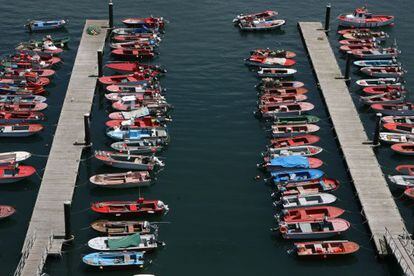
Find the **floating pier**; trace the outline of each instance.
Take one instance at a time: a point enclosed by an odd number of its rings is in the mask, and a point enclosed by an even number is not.
[[[399,241],[398,237],[405,235],[406,231],[404,223],[387,184],[371,146],[366,144],[368,139],[345,82],[333,52],[322,24],[318,22],[299,22],[298,25],[321,91],[329,113],[352,180],[359,198],[361,206],[372,236],[378,255],[383,256],[388,254],[386,243],[385,234]],[[412,271],[414,271],[414,263],[408,261]]]
[[[41,274],[47,255],[60,255],[63,243],[68,239],[65,237],[64,202],[72,200],[82,152],[85,145],[84,114],[90,113],[97,81],[98,70],[97,61],[97,51],[103,49],[107,32],[108,20],[86,20],[85,25],[68,87],[47,163],[30,222],[23,248],[21,260],[14,275],[32,276]],[[101,26],[101,32],[96,35],[88,35],[87,28],[92,25]]]

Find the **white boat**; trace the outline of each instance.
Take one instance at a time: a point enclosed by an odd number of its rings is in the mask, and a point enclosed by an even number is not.
[[[281,221],[279,224],[279,229],[284,239],[323,239],[332,237],[341,233],[349,229],[350,227],[350,223],[344,219],[336,218],[328,218],[323,220],[302,221],[296,222],[289,222]]]
[[[402,83],[396,78],[378,78],[376,79],[361,79],[356,81],[356,84],[363,87],[371,86],[375,86],[394,85],[401,85]]]
[[[125,188],[146,187],[151,185],[151,178],[149,172],[145,171],[140,171],[134,172],[130,171],[123,173],[116,173],[100,174],[94,175],[90,178],[90,182],[95,185],[99,187],[120,189]]]
[[[17,151],[13,152],[6,152],[0,153],[0,165],[16,164],[17,163],[22,162],[31,157],[31,153],[24,151]]]
[[[288,156],[313,156],[319,154],[323,150],[321,147],[308,145],[309,146],[295,146],[291,147],[273,148],[268,149],[268,151],[264,154],[269,157],[272,158]]]
[[[159,243],[156,239],[156,236],[153,234],[142,234],[136,233],[136,234],[124,236],[97,237],[92,239],[88,241],[88,246],[94,250],[105,251],[120,251],[129,250],[148,251],[153,250],[157,248]]]
[[[354,64],[355,65],[361,67],[380,67],[397,66],[401,66],[401,64],[395,59],[386,59],[384,60],[358,60],[353,62]]]
[[[380,132],[379,137],[379,138],[381,142],[389,144],[402,143],[414,142],[414,135],[410,134],[397,133],[391,132]]]
[[[286,21],[281,19],[269,20],[263,20],[259,19],[261,20],[257,20],[247,21],[243,20],[239,23],[239,27],[241,30],[248,31],[264,31],[269,30],[278,29],[286,23]]]
[[[389,175],[388,177],[390,181],[397,185],[402,186],[406,188],[410,187],[414,187],[414,176],[406,175],[392,175],[394,176]]]
[[[297,70],[289,68],[271,68],[273,67],[267,68],[268,67],[264,68],[260,68],[257,72],[257,76],[263,78],[271,77],[274,78],[282,78],[292,76],[297,72]]]
[[[131,170],[151,171],[165,166],[161,160],[154,156],[150,156],[126,154],[122,153],[105,151],[95,151],[95,158],[101,161],[105,164],[112,167]]]
[[[325,193],[317,193],[319,194],[303,195],[297,195],[285,196],[281,197],[280,201],[276,202],[275,203],[276,207],[279,203],[281,205],[283,209],[295,208],[300,207],[306,207],[324,205],[330,204],[336,201],[337,198],[334,195]]]

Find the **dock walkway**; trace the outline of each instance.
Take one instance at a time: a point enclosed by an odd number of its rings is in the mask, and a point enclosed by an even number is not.
[[[380,256],[387,254],[384,237],[387,229],[391,236],[397,237],[405,234],[405,226],[401,216],[392,196],[372,148],[368,145],[364,144],[368,139],[347,87],[323,27],[320,22],[299,22],[299,28],[310,59],[330,116],[351,177],[357,193],[377,251]]]
[[[62,109],[39,191],[30,222],[22,252],[22,257],[15,274],[27,276],[40,275],[47,256],[53,254],[60,254],[64,239],[65,231],[63,203],[72,199],[77,178],[79,165],[83,147],[73,143],[84,141],[84,132],[83,117],[85,113],[90,113],[97,80],[97,50],[102,50],[104,45],[107,32],[108,20],[86,20],[85,25]],[[89,25],[95,25],[103,27],[101,33],[97,35],[89,35],[86,31]]]

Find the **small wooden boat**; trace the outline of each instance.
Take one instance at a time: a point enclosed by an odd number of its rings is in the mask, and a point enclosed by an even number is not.
[[[286,21],[281,19],[256,19],[252,20],[244,20],[240,21],[238,25],[241,30],[244,31],[266,31],[271,30],[278,29],[285,25]]]
[[[397,116],[414,116],[414,104],[410,102],[404,102],[406,103],[394,104],[375,104],[371,105],[371,108],[376,112],[378,112],[384,115]]]
[[[399,66],[389,66],[387,67],[364,67],[360,69],[360,72],[372,77],[376,77],[380,78],[385,77],[383,78],[390,77],[396,77],[394,78],[402,77],[406,72],[406,70],[404,70]]]
[[[358,60],[353,62],[354,65],[361,67],[383,67],[396,66],[400,66],[401,64],[395,59],[387,59],[383,60]]]
[[[245,59],[245,64],[249,66],[261,67],[263,68],[270,67],[283,66],[288,67],[292,66],[297,63],[296,62],[295,60],[291,59],[275,57],[266,57],[254,55],[249,58]]]
[[[39,133],[43,128],[43,126],[39,124],[0,124],[0,137],[25,137],[33,135]]]
[[[304,195],[321,193],[334,191],[339,187],[339,183],[336,179],[325,178],[315,181],[309,181],[294,183],[288,183],[284,185],[278,184],[277,188],[279,192],[282,196],[295,195]]]
[[[270,48],[262,49],[261,48],[253,50],[250,52],[251,56],[258,56],[269,57],[286,58],[290,59],[296,57],[296,53],[291,51],[288,51],[284,49],[268,49]]]
[[[288,239],[320,239],[329,238],[340,234],[344,232],[350,228],[350,223],[344,219],[336,218],[328,218],[323,220],[315,221],[310,221],[288,222],[283,221],[279,222],[279,230],[283,238]]]
[[[121,35],[140,34],[144,33],[155,34],[159,34],[159,32],[158,28],[152,28],[145,26],[139,26],[141,27],[131,28],[116,28],[111,31],[111,35]]]
[[[137,72],[141,72],[145,70],[149,70],[156,71],[160,73],[165,73],[168,71],[167,70],[158,65],[150,65],[142,63],[134,62],[110,62],[105,65],[105,67],[115,71],[117,72],[130,73]]]
[[[26,23],[25,27],[27,27],[29,31],[29,32],[44,31],[57,30],[62,28],[67,24],[66,20],[61,19],[59,20],[46,20],[48,21],[40,20],[31,20]]]
[[[273,125],[272,128],[271,133],[272,137],[277,138],[289,137],[313,133],[319,131],[320,127],[314,124],[297,124],[295,125]]]
[[[385,104],[397,104],[405,102],[406,98],[405,93],[402,93],[398,91],[394,92],[393,92],[382,94],[380,94],[368,96],[360,96],[360,100],[366,105],[371,105],[376,103]]]
[[[393,85],[393,86],[397,85],[401,85],[401,82],[396,78],[379,78],[377,79],[361,79],[356,81],[356,84],[363,87],[374,86],[380,86]]]
[[[258,94],[262,96],[269,96],[269,97],[273,96],[278,97],[291,96],[302,95],[307,93],[308,91],[309,90],[303,87],[299,87],[301,88],[285,88],[281,89],[277,88],[268,88],[259,92]]]
[[[148,81],[154,78],[156,76],[147,75],[144,73],[137,72],[132,74],[124,75],[104,76],[99,78],[99,82],[102,84],[107,85],[120,84],[128,82]]]
[[[414,155],[414,144],[412,143],[396,143],[391,146],[391,149],[395,152],[404,155],[410,155],[410,156]]]
[[[370,13],[366,7],[361,7],[363,8],[358,8],[352,13],[338,15],[339,25],[342,26],[347,27],[364,28],[381,27],[393,24],[394,20],[394,16],[388,15],[377,15]]]
[[[145,251],[150,251],[158,248],[158,242],[155,235],[151,234],[141,234],[138,233],[130,235],[125,236],[103,237],[97,237],[92,239],[88,241],[88,246],[93,249],[101,251],[126,251],[130,250]]]
[[[101,161],[105,164],[112,167],[130,170],[136,170],[151,171],[157,169],[155,168],[164,167],[164,163],[155,156],[150,156],[136,155],[106,151],[95,151],[95,158]]]
[[[161,123],[156,119],[150,116],[146,116],[146,117],[130,119],[128,120],[110,120],[105,123],[106,126],[112,128],[124,126],[130,126],[134,127],[147,128],[162,127]]]
[[[143,102],[148,101],[146,102],[155,101],[166,101],[164,97],[159,94],[151,93],[107,93],[109,94],[105,94],[105,98],[110,101],[114,102],[122,100],[122,98],[128,97],[128,99],[134,97],[135,97],[135,101],[139,102]]]
[[[275,78],[284,78],[293,76],[297,71],[295,69],[277,68],[273,68],[269,67],[271,68],[260,68],[257,72],[257,76],[261,78],[266,78],[270,77]]]
[[[68,37],[55,38],[50,35],[46,35],[43,39],[35,40],[30,40],[30,41],[23,43],[25,44],[29,44],[33,46],[34,47],[42,47],[46,41],[52,42],[56,47],[64,48],[67,47],[70,40],[70,38]]]
[[[390,59],[398,57],[401,52],[398,49],[394,48],[375,48],[377,49],[363,50],[353,50],[349,52],[350,54],[356,58],[363,59]]]
[[[406,175],[389,175],[388,178],[391,182],[399,186],[405,187],[414,187],[414,176]]]
[[[414,199],[414,187],[410,187],[406,189],[405,188],[404,195],[406,195],[408,198],[413,199]]]
[[[128,152],[132,154],[152,154],[161,151],[163,147],[164,144],[165,146],[165,141],[161,141],[147,140],[143,139],[145,140],[131,141],[126,141],[116,142],[111,144],[111,148],[120,152]]]
[[[161,38],[160,38],[159,34],[153,33],[135,33],[137,34],[118,35],[113,36],[112,39],[113,41],[118,42],[137,41],[146,41],[155,40],[159,42],[157,43],[161,42]]]
[[[295,102],[299,102],[307,100],[307,96],[302,94],[296,95],[287,95],[277,96],[269,94],[265,94],[261,96],[260,97],[258,104],[259,106],[270,105],[276,103],[282,103]]]
[[[162,29],[165,27],[166,21],[163,17],[156,17],[150,16],[152,17],[140,18],[127,18],[122,20],[123,25],[124,24],[129,28],[134,28],[144,26],[155,29]]]
[[[407,164],[405,165],[400,165],[396,166],[396,168],[395,169],[399,172],[406,175],[414,176],[414,165]]]
[[[137,172],[128,171],[130,172],[122,173],[99,174],[93,176],[89,179],[91,183],[96,185],[100,187],[109,188],[113,188],[117,189],[122,188],[126,188],[145,187],[151,185],[151,178],[149,172],[145,171]]]
[[[284,147],[278,148],[269,148],[265,154],[265,156],[267,156],[271,158],[274,158],[286,156],[314,156],[322,152],[323,149],[320,147],[308,145],[303,146]]]
[[[120,141],[123,140],[133,141],[138,140],[165,140],[165,143],[168,143],[169,139],[169,135],[167,129],[163,127],[151,127],[145,128],[130,126],[120,126],[122,127],[109,128],[105,134],[112,139]]]
[[[322,178],[324,174],[324,172],[320,170],[314,169],[298,169],[294,170],[290,170],[282,171],[271,172],[271,176],[274,183],[277,184],[284,183],[297,182],[301,182],[313,180]]]
[[[41,86],[29,86],[27,85],[23,86],[19,86],[4,84],[0,84],[0,95],[39,95],[44,93],[47,91]]]
[[[277,116],[284,116],[301,115],[314,109],[314,105],[310,103],[306,102],[299,102],[295,103],[276,103],[260,106],[259,107],[259,114],[266,118],[271,118]]]
[[[0,95],[0,103],[41,103],[46,102],[47,98],[42,96],[34,95]]]
[[[117,48],[126,49],[152,49],[154,50],[159,47],[159,43],[158,40],[152,39],[148,40],[136,40],[121,42],[114,42],[109,44],[110,49],[119,49]]]
[[[266,169],[269,172],[277,171],[283,169],[315,169],[320,167],[324,164],[320,159],[311,157],[297,156],[284,156],[282,157],[276,157],[269,160],[261,165],[261,167]]]
[[[259,83],[255,87],[260,90],[275,89],[281,89],[296,88],[300,88],[304,86],[304,82],[294,81],[287,81],[271,78],[262,78]]]
[[[285,196],[281,197],[280,201],[275,202],[274,204],[275,206],[279,206],[284,209],[303,207],[307,207],[325,205],[330,204],[336,201],[337,198],[334,195],[326,193],[318,193],[320,194],[302,195],[295,195]]]
[[[349,52],[355,50],[369,50],[378,48],[378,46],[376,43],[370,42],[372,43],[355,44],[347,45],[341,45],[339,48],[340,51],[345,52]]]
[[[284,117],[275,117],[271,119],[273,119],[273,123],[277,125],[284,125],[289,124],[287,125],[296,124],[307,124],[316,123],[320,121],[320,118],[316,116],[310,115],[298,115],[300,116]]]
[[[140,197],[137,201],[104,201],[92,203],[91,207],[92,211],[102,214],[119,216],[124,215],[140,216],[144,215],[159,214],[165,214],[169,210],[167,205],[165,205],[162,201],[158,200],[148,200]]]
[[[320,139],[321,138],[315,135],[306,134],[304,135],[300,135],[292,137],[271,139],[271,145],[267,148],[279,148],[284,147],[299,146],[315,144],[315,143],[319,142]]]
[[[403,86],[400,84],[395,85],[391,84],[388,85],[384,85],[368,86],[363,88],[363,92],[367,94],[374,95],[375,95],[394,92],[398,91],[399,92],[404,93],[406,92],[404,86]]]
[[[280,214],[276,217],[280,220],[288,222],[306,221],[306,220],[310,221],[315,220],[321,220],[325,218],[336,218],[342,215],[346,211],[337,207],[329,206],[317,206],[313,207],[296,208],[286,209],[282,210]]]
[[[15,164],[11,165],[4,165],[0,166],[0,182],[1,184],[17,182],[29,177],[34,174],[36,171],[35,167]]]
[[[141,49],[115,49],[111,51],[111,54],[117,57],[124,58],[139,58],[137,59],[144,58],[152,58],[156,55],[154,51],[147,50]]]
[[[90,266],[99,268],[100,269],[109,268],[132,267],[137,267],[142,268],[144,265],[144,252],[130,251],[126,251],[122,252],[96,252],[88,254],[82,257],[82,261],[86,264]]]
[[[46,103],[26,102],[14,102],[12,103],[0,102],[0,111],[21,112],[33,112],[42,111],[46,109],[48,105]]]
[[[51,69],[37,68],[33,69],[17,68],[12,68],[8,67],[4,70],[8,73],[16,75],[23,74],[29,70],[32,72],[36,73],[38,77],[45,78],[50,78],[54,76],[55,72],[56,71]]]
[[[146,107],[151,111],[163,113],[168,113],[172,108],[172,106],[165,101],[167,100],[138,100],[136,96],[125,96],[120,99],[120,100],[115,102],[111,105],[113,109],[120,111],[130,111],[138,109],[145,106]]]
[[[397,133],[387,132],[380,132],[379,138],[382,143],[390,144],[401,143],[414,143],[414,135],[410,134]]]
[[[44,114],[39,112],[23,111],[0,111],[0,124],[8,124],[29,123],[34,123],[45,119]]]
[[[109,119],[114,120],[127,120],[145,117],[150,115],[150,111],[149,111],[148,107],[141,107],[141,108],[134,110],[126,112],[114,112],[109,114]]]
[[[53,55],[54,56],[59,56],[63,51],[63,49],[61,48],[56,47],[53,43],[49,41],[45,41],[44,44],[39,47],[35,47],[30,44],[28,44],[20,43],[15,49],[18,51],[31,51],[44,53]]]
[[[24,151],[14,151],[12,152],[4,152],[0,153],[0,164],[1,166],[8,165],[13,165],[24,161],[31,157],[31,153]]]
[[[383,124],[383,128],[387,131],[400,133],[409,134],[413,134],[414,132],[414,124],[406,123],[399,123],[389,122],[391,123],[387,123]]]
[[[389,36],[388,34],[382,31],[373,31],[369,30],[369,29],[365,31],[366,30],[356,29],[351,29],[354,31],[350,31],[342,35],[344,39],[370,39],[374,38],[378,41],[382,41],[386,40]]]
[[[165,91],[165,90],[161,88],[158,84],[153,84],[153,82],[151,81],[143,81],[145,82],[134,83],[124,84],[110,85],[106,87],[106,90],[110,93],[145,93],[160,94]]]
[[[5,219],[13,215],[16,211],[14,207],[7,205],[0,205],[0,220],[3,219]]]
[[[414,116],[385,116],[381,118],[381,120],[383,124],[388,123],[395,123],[410,124],[414,124]]]
[[[233,23],[237,25],[241,21],[259,19],[265,19],[277,16],[278,14],[278,12],[273,10],[267,10],[262,12],[250,14],[240,14],[236,16],[233,20]]]
[[[380,42],[382,41],[378,41],[374,38],[369,38],[367,39],[344,39],[339,41],[340,45],[353,45],[368,44],[373,43]]]
[[[154,229],[158,229],[156,225],[152,225],[149,221],[134,221],[136,220],[128,221],[118,221],[102,220],[98,220],[91,223],[91,228],[100,233],[105,234],[109,236],[124,235],[128,235],[136,233],[145,234],[150,234]]]
[[[316,241],[306,242],[294,243],[296,253],[300,257],[319,257],[324,258],[333,257],[352,254],[359,250],[359,246],[357,243],[346,240],[336,240],[332,241]]]

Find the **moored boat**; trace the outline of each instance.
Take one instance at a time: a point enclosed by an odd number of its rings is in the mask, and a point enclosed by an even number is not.
[[[281,157],[286,156],[314,156],[322,152],[322,148],[316,146],[307,145],[303,146],[284,147],[280,148],[269,148],[264,155],[264,156],[268,156],[271,158]]]
[[[375,49],[361,50],[353,50],[349,51],[350,54],[356,58],[363,59],[390,59],[398,57],[401,52],[401,51],[395,48],[373,48]]]
[[[329,206],[316,206],[314,207],[294,208],[282,210],[280,214],[276,217],[279,219],[287,222],[291,222],[311,220],[321,220],[325,218],[335,218],[340,216],[346,211],[337,207]]]
[[[337,198],[334,195],[326,193],[317,193],[319,194],[303,195],[295,195],[285,196],[281,197],[280,201],[275,202],[274,206],[280,206],[280,207],[285,209],[301,207],[309,207],[314,206],[325,205],[330,204],[336,201]]]
[[[374,95],[382,94],[387,93],[398,92],[405,93],[405,87],[400,84],[396,84],[380,85],[376,85],[379,83],[375,83],[375,86],[368,86],[363,88],[363,92],[367,94]]]
[[[58,19],[60,20],[31,20],[26,23],[25,27],[27,27],[29,31],[29,32],[44,31],[57,30],[63,28],[67,23],[67,21],[63,19]]]
[[[132,155],[134,154],[112,152],[108,151],[96,151],[94,157],[101,161],[105,164],[112,167],[125,169],[132,170],[136,170],[151,171],[164,166],[164,164],[161,160],[154,156]]]
[[[111,54],[117,57],[124,58],[139,58],[137,59],[144,58],[152,58],[156,56],[155,52],[150,50],[144,49],[129,49],[119,48],[111,51]]]
[[[315,144],[315,143],[319,142],[320,138],[319,136],[308,134],[304,134],[306,135],[300,135],[292,137],[280,138],[272,139],[271,142],[270,146],[267,148],[278,148],[282,147],[299,146]]]
[[[0,182],[1,184],[17,182],[22,180],[33,175],[36,171],[35,167],[15,164],[11,165],[4,165],[0,166]]]
[[[160,73],[166,73],[167,71],[160,66],[158,65],[149,65],[144,63],[132,62],[110,62],[105,65],[105,67],[118,72],[132,73],[150,69],[151,70],[156,71]]]
[[[310,115],[297,115],[299,116],[285,117],[273,117],[273,123],[278,125],[287,124],[303,124],[316,123],[320,121],[320,118],[316,116]]]
[[[123,252],[98,252],[90,253],[82,257],[82,261],[86,264],[90,266],[99,268],[100,269],[109,268],[132,267],[137,267],[142,268],[144,264],[144,252],[130,251]]]
[[[152,154],[161,151],[163,147],[164,144],[165,146],[165,141],[143,140],[139,140],[137,141],[124,141],[116,142],[111,144],[111,148],[120,152],[128,152],[132,154]]]
[[[237,24],[241,21],[246,20],[260,19],[264,19],[274,17],[278,15],[278,12],[273,10],[267,10],[262,12],[249,14],[240,14],[236,16],[233,20],[233,23]]]
[[[370,13],[366,7],[361,7],[363,8],[358,8],[352,13],[338,15],[339,25],[342,26],[347,27],[364,28],[381,27],[392,24],[394,21],[394,16],[388,15],[378,15]]]
[[[13,207],[8,205],[0,205],[0,220],[3,219],[5,219],[13,215],[16,211],[17,210]]]
[[[149,16],[151,17],[139,18],[127,18],[122,20],[122,23],[126,25],[126,26],[130,28],[134,28],[144,26],[151,28],[159,29],[163,29],[165,27],[166,21],[163,17],[157,17]]]
[[[403,103],[406,99],[405,93],[402,93],[398,91],[394,92],[393,92],[382,94],[380,94],[368,96],[361,96],[360,99],[365,105],[371,105],[376,103],[387,104],[394,104]]]
[[[293,183],[289,183],[281,184],[277,185],[278,192],[283,196],[294,195],[302,195],[322,193],[335,191],[339,187],[339,183],[337,180],[329,178],[323,178],[319,180],[301,182]],[[274,196],[275,194],[271,195]]]
[[[39,124],[27,124],[24,123],[20,124],[0,124],[0,137],[24,137],[31,136],[40,132],[43,128],[43,126]]]
[[[395,168],[399,173],[407,175],[414,176],[414,165],[406,164],[402,165],[395,166],[397,167]]]
[[[396,143],[391,146],[391,149],[395,152],[399,154],[412,156],[413,154],[414,156],[414,143]]]
[[[400,143],[414,143],[414,135],[408,134],[399,133],[389,132],[380,132],[379,137],[380,141],[383,143],[391,144]]]
[[[244,20],[240,21],[238,25],[241,30],[244,31],[266,31],[271,30],[278,29],[285,25],[286,21],[281,19],[256,19],[252,20]]]
[[[277,184],[283,183],[298,182],[308,181],[322,178],[324,174],[324,172],[320,170],[314,169],[296,169],[294,170],[290,170],[271,172],[271,176],[274,183]]]
[[[143,215],[160,214],[165,214],[169,210],[167,205],[165,205],[162,201],[158,200],[148,200],[140,197],[137,201],[104,201],[92,203],[91,207],[92,211],[102,214],[118,216],[125,215],[139,216]]]
[[[275,78],[284,78],[292,76],[297,72],[295,69],[285,68],[274,68],[271,67],[267,68],[260,68],[257,72],[257,76],[261,78],[266,78],[270,77]]]
[[[169,143],[169,135],[166,128],[162,127],[152,127],[144,128],[132,126],[123,126],[119,127],[109,128],[106,133],[109,138],[120,141],[123,140],[133,141],[138,140],[147,140],[166,141],[163,143]]]
[[[391,85],[395,86],[397,85],[401,85],[401,82],[396,78],[380,78],[376,79],[361,79],[356,81],[356,84],[363,87],[380,86]]]
[[[319,131],[320,127],[314,124],[296,124],[294,125],[273,125],[271,131],[271,133],[272,137],[276,138],[289,137],[313,133]]]
[[[284,156],[282,157],[276,157],[264,162],[261,167],[265,168],[268,172],[271,172],[283,169],[313,169],[318,168],[324,164],[320,159],[312,157],[296,156]]]
[[[257,114],[260,114],[264,117],[270,118],[276,116],[284,116],[301,115],[314,109],[314,105],[310,103],[306,102],[299,102],[295,103],[274,103],[261,106],[259,106],[259,113]]]
[[[15,151],[11,152],[4,152],[0,153],[0,164],[1,166],[6,165],[11,165],[22,162],[30,158],[31,157],[31,153],[24,151]]]
[[[413,134],[414,132],[414,124],[408,123],[400,123],[391,122],[383,124],[383,128],[388,131],[393,132],[403,133],[408,134]]]
[[[245,64],[249,66],[253,66],[265,68],[266,67],[284,66],[287,67],[293,66],[296,62],[295,60],[291,59],[276,57],[267,57],[255,55],[254,55],[249,58],[245,59]]]
[[[320,241],[302,242],[294,244],[296,253],[300,257],[320,257],[325,258],[330,257],[347,255],[355,253],[359,250],[359,246],[357,243],[346,240],[335,240],[333,241]]]
[[[258,104],[260,106],[266,105],[270,105],[274,103],[280,103],[295,102],[299,102],[307,100],[307,96],[302,94],[296,95],[289,95],[275,96],[273,95],[265,94],[261,96],[260,97]]]
[[[269,57],[288,58],[290,59],[296,57],[296,53],[291,51],[288,51],[284,49],[268,49],[270,48],[262,49],[261,48],[253,50],[250,52],[251,56],[258,56]]]
[[[126,221],[124,220],[120,221],[98,220],[91,223],[91,228],[100,233],[105,234],[109,236],[122,235],[127,235],[136,233],[147,234],[151,233],[153,230],[157,229],[156,225],[152,225],[149,221],[138,221],[134,220]]]
[[[158,242],[155,235],[151,234],[143,234],[135,233],[135,234],[124,236],[118,236],[110,237],[112,236],[104,237],[97,237],[92,239],[88,241],[88,246],[94,250],[105,251],[126,251],[130,250],[145,251],[150,251],[158,248]]]
[[[150,185],[152,180],[151,179],[149,172],[145,171],[135,172],[130,171],[123,173],[114,173],[100,174],[94,175],[89,179],[91,183],[97,185],[98,187],[119,189],[126,188],[145,187]]]
[[[322,220],[316,221],[309,221],[289,222],[281,221],[279,224],[279,230],[283,238],[288,239],[320,239],[329,238],[340,234],[344,232],[350,228],[350,223],[344,219],[336,218],[327,218]]]
[[[394,104],[375,104],[371,105],[371,108],[375,111],[380,113],[384,115],[397,116],[414,116],[414,104],[410,102],[404,102],[406,103]]]
[[[414,116],[385,116],[381,118],[381,120],[383,124],[388,123],[395,123],[410,124],[414,124]]]
[[[414,187],[414,176],[406,175],[389,175],[388,178],[391,182],[399,186],[401,186],[405,188],[410,187]]]
[[[400,63],[395,59],[384,59],[380,60],[358,60],[353,62],[354,65],[361,67],[381,67],[396,66],[400,66]]]
[[[32,123],[44,120],[45,117],[43,113],[38,112],[20,111],[0,111],[0,124],[9,124],[28,123]]]
[[[377,77],[381,78],[392,77],[398,78],[403,76],[406,72],[407,71],[403,70],[400,66],[389,66],[385,67],[364,67],[360,69],[360,72],[372,77]]]

